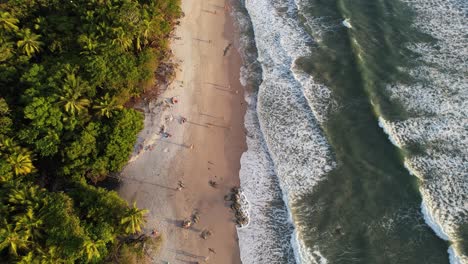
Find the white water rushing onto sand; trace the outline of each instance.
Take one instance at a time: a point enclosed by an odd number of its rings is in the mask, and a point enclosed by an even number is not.
[[[320,128],[320,122],[324,122],[330,94],[326,87],[314,83],[311,77],[295,69],[294,64],[296,59],[307,54],[311,40],[300,28],[295,19],[288,17],[290,13],[294,13],[294,1],[279,1],[258,0],[245,3],[252,22],[258,54],[263,76],[259,91],[251,96],[245,122],[248,133],[247,138],[248,150],[243,156],[241,162],[241,185],[251,204],[251,222],[248,228],[239,230],[241,257],[245,263],[283,263],[276,255],[289,250],[279,248],[277,243],[267,240],[275,235],[273,230],[267,228],[283,228],[291,242],[282,244],[282,247],[293,247],[296,263],[327,263],[318,250],[307,248],[302,243],[301,228],[297,226],[292,235],[293,210],[276,212],[283,224],[278,227],[266,222],[268,213],[267,209],[271,210],[276,197],[281,197],[289,208],[298,197],[309,192],[335,166],[328,144]]]
[[[245,98],[248,105],[245,117],[246,138],[248,149],[242,156],[240,175],[241,187],[249,202],[249,212],[250,220],[249,225],[238,230],[242,263],[294,263],[295,259],[291,242],[293,230],[286,207],[282,201],[282,194],[274,168],[261,132],[256,110],[256,102],[257,94],[246,91]],[[233,18],[240,35],[239,44],[239,51],[243,60],[243,64],[240,72],[241,84],[246,87],[256,87],[261,81],[261,73],[251,29],[249,17],[240,6],[234,6],[231,14]]]
[[[436,43],[423,43],[413,44],[408,47],[422,56],[419,58],[421,66],[415,69],[404,69],[420,81],[412,85],[397,83],[387,87],[393,99],[402,103],[410,112],[410,118],[403,121],[380,121],[393,142],[400,148],[416,143],[424,146],[423,154],[408,156],[405,160],[406,167],[422,181],[420,189],[423,199],[422,210],[428,223],[434,230],[438,236],[452,243],[449,250],[451,263],[468,263],[468,256],[459,253],[457,241],[460,238],[458,228],[468,222],[468,126],[468,81],[467,77],[468,61],[468,49],[466,37],[468,33],[467,18],[468,2],[457,0],[432,1],[408,0],[406,2],[417,12],[415,27],[436,39]]]

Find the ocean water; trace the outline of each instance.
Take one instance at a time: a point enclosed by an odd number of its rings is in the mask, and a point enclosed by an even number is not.
[[[249,105],[245,119],[248,149],[241,159],[241,186],[249,202],[250,225],[238,230],[242,263],[468,263],[468,38],[468,0],[431,0],[246,0],[232,2],[232,13],[241,37],[238,46],[244,62],[241,71],[241,81],[247,88],[246,99]]]

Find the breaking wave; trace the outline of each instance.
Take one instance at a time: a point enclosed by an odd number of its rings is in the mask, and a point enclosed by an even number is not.
[[[405,69],[417,82],[413,84],[394,83],[387,87],[392,99],[402,103],[409,113],[409,118],[399,121],[380,120],[393,142],[402,149],[409,149],[416,144],[420,150],[410,152],[405,158],[405,166],[421,180],[420,190],[423,198],[422,210],[428,223],[440,238],[450,241],[451,245],[449,250],[452,263],[468,263],[467,252],[462,252],[462,248],[467,246],[468,241],[464,241],[460,229],[468,224],[468,140],[467,136],[468,126],[468,81],[467,77],[468,61],[468,49],[466,38],[468,33],[467,18],[468,2],[455,0],[443,1],[437,0],[433,1],[407,0],[406,3],[416,11],[415,27],[433,38],[430,43],[415,43],[408,45],[409,49],[421,55],[418,60],[419,68]]]
[[[304,244],[303,233],[305,226],[295,220],[295,212],[302,209],[293,207],[294,201],[308,193],[336,167],[332,152],[321,127],[327,121],[327,117],[334,104],[330,89],[313,78],[296,66],[297,59],[308,56],[314,43],[320,43],[326,34],[335,30],[340,24],[339,20],[322,21],[327,18],[308,17],[302,20],[305,26],[315,29],[307,34],[298,23],[297,7],[303,0],[246,0],[242,5],[234,7],[233,12],[240,34],[240,52],[244,61],[241,71],[241,84],[252,89],[246,96],[248,107],[245,119],[248,149],[242,156],[240,176],[242,189],[250,202],[251,221],[248,227],[238,230],[243,263],[327,263],[319,248],[309,248]],[[406,48],[420,55],[412,65],[420,66],[398,69],[409,74],[416,82],[393,82],[385,87],[391,101],[402,105],[407,114],[406,118],[385,120],[382,116],[378,121],[394,145],[398,146],[405,154],[404,165],[414,175],[420,179],[420,191],[423,199],[421,210],[427,223],[440,238],[450,241],[449,254],[451,263],[468,263],[461,228],[466,228],[468,221],[468,161],[468,141],[467,137],[468,105],[467,73],[468,49],[466,44],[467,28],[466,23],[468,2],[457,0],[440,1],[405,0],[417,15],[414,27],[433,37],[434,41],[422,43],[409,43]],[[390,220],[381,222],[382,227],[391,229],[395,222]],[[364,60],[360,53],[356,55],[360,60]]]
[[[242,260],[247,263],[326,263],[325,259],[317,249],[308,249],[302,242],[300,228],[294,228],[292,211],[290,207],[294,199],[310,191],[334,166],[330,150],[319,124],[324,121],[330,93],[325,86],[314,83],[312,78],[294,66],[296,59],[307,54],[311,40],[300,29],[293,18],[278,16],[277,12],[294,13],[292,1],[285,2],[260,0],[262,1],[246,1],[245,6],[251,19],[257,50],[256,57],[261,66],[261,82],[257,75],[252,76],[252,68],[258,67],[244,55],[252,43],[241,31],[241,52],[244,56],[244,65],[241,70],[241,83],[246,84],[258,84],[258,90],[248,95],[249,108],[245,116],[248,150],[242,157],[240,174],[242,187],[251,204],[251,222],[248,228],[238,230],[240,242]],[[235,15],[240,28],[248,24],[246,15],[238,11]]]

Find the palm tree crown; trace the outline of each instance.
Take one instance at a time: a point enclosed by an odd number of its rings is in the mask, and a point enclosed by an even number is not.
[[[87,99],[81,97],[81,91],[83,90],[84,84],[79,77],[78,77],[73,73],[69,73],[66,77],[63,88],[63,93],[59,97],[59,104],[64,106],[65,111],[73,115],[82,111],[88,106],[90,105],[90,101]]]
[[[27,248],[28,244],[27,238],[24,234],[16,232],[13,227],[12,225],[8,224],[5,222],[3,226],[0,230],[0,251],[4,250],[4,249],[8,248],[11,255],[18,256],[18,250]]]
[[[32,155],[30,151],[25,148],[22,148],[14,143],[11,139],[4,139],[0,141],[0,149],[3,150],[3,155],[8,163],[12,166],[15,175],[25,175],[30,173],[34,171],[34,166],[32,162]]]
[[[0,28],[6,31],[14,31],[18,30],[18,26],[15,24],[19,23],[19,20],[11,15],[10,13],[6,12],[1,12],[0,15]]]
[[[120,110],[124,107],[122,105],[118,104],[116,99],[115,98],[111,98],[109,94],[107,92],[104,97],[100,98],[97,102],[97,103],[93,108],[99,110],[98,115],[100,116],[104,116],[108,118],[110,118],[112,115],[114,111]]]
[[[12,166],[15,174],[18,175],[25,175],[30,173],[33,171],[34,167],[32,163],[31,157],[28,153],[24,152],[20,153],[13,153],[7,158],[7,162]]]
[[[40,35],[39,35],[32,33],[30,29],[25,29],[20,32],[19,35],[22,39],[17,42],[18,47],[22,52],[28,56],[31,56],[40,51],[41,47],[44,44],[38,39],[40,39]]]
[[[125,216],[121,219],[121,223],[126,233],[131,234],[133,234],[141,231],[141,227],[146,221],[147,220],[143,217],[149,211],[145,209],[141,210],[137,208],[135,202],[132,207],[127,209],[126,213],[125,211]]]

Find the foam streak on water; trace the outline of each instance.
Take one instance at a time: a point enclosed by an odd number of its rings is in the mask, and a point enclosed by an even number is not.
[[[452,263],[468,263],[468,256],[462,254],[457,240],[461,238],[459,232],[460,226],[468,223],[468,140],[467,136],[468,126],[468,81],[467,77],[468,61],[468,48],[466,38],[468,33],[467,20],[468,1],[460,0],[408,0],[407,3],[417,12],[415,27],[436,39],[435,43],[411,44],[408,48],[420,54],[420,67],[413,69],[404,69],[419,81],[412,85],[396,83],[387,87],[393,99],[401,102],[410,113],[410,118],[403,121],[381,121],[386,131],[396,145],[402,148],[416,143],[423,146],[422,154],[408,155],[405,160],[406,167],[421,180],[421,191],[423,199],[422,209],[428,223],[441,238],[448,240],[453,244],[449,250]]]
[[[294,13],[295,4],[291,1],[249,0],[245,3],[252,22],[258,53],[258,58],[262,68],[263,80],[258,91],[256,108],[261,129],[261,134],[265,141],[267,150],[270,155],[274,171],[267,172],[263,170],[265,180],[270,175],[276,175],[283,194],[284,200],[289,207],[295,199],[308,192],[334,167],[330,149],[320,127],[320,123],[325,117],[323,110],[327,108],[327,100],[329,93],[325,86],[315,85],[310,77],[296,70],[294,66],[295,60],[310,50],[306,44],[312,42],[297,24],[297,20],[291,17]],[[325,263],[318,249],[309,249],[302,245],[301,228],[296,228],[292,239],[297,261],[304,263]],[[254,153],[254,142],[248,139],[249,150],[242,158],[241,181],[245,182],[254,173],[253,164],[248,165],[251,160],[265,164],[262,168],[267,168],[266,160],[260,153]],[[253,260],[244,256],[249,250],[244,248],[241,241],[241,257],[251,263],[274,263]],[[253,117],[247,113],[246,118],[246,126],[249,132],[249,118]],[[248,196],[249,192],[245,191],[250,202],[258,198]],[[294,207],[288,210],[294,220]],[[242,240],[244,230],[239,233]],[[263,183],[258,182],[256,186],[260,187]],[[254,221],[255,213],[251,213]]]

